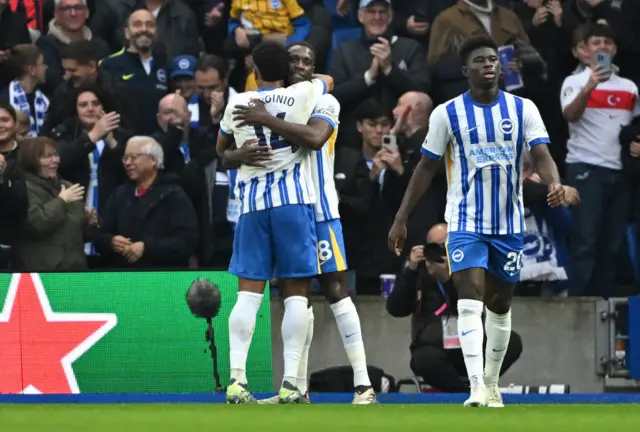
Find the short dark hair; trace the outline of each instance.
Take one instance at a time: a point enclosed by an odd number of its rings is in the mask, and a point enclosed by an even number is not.
[[[287,48],[281,43],[274,41],[263,41],[254,48],[252,52],[253,61],[262,81],[273,82],[286,80],[288,75],[289,61],[289,54]]]
[[[10,50],[10,55],[7,64],[12,73],[14,78],[22,78],[26,72],[27,68],[30,66],[36,65],[42,52],[40,48],[31,44],[20,44],[13,46]]]
[[[70,43],[62,48],[61,53],[61,58],[75,61],[80,65],[88,66],[90,62],[98,62],[100,59],[93,43],[88,40],[77,40]]]
[[[228,74],[228,65],[226,61],[221,57],[213,54],[207,54],[200,57],[198,61],[196,70],[204,72],[210,69],[214,69],[218,72],[220,80],[225,80]]]
[[[477,49],[482,48],[493,48],[497,53],[498,48],[497,44],[490,38],[485,36],[479,36],[477,37],[473,37],[465,41],[460,48],[458,54],[462,65],[466,65],[469,57],[472,52]]]
[[[287,46],[287,50],[289,50],[297,46],[308,48],[311,52],[312,52],[314,64],[315,63],[316,55],[316,51],[314,47],[309,42],[305,41],[295,41],[297,42],[293,42],[288,45]]]
[[[365,120],[373,120],[378,119],[382,117],[387,117],[391,119],[390,115],[383,107],[378,101],[372,98],[368,98],[358,105],[355,113],[356,117],[356,121],[361,122]]]
[[[37,174],[40,168],[40,159],[44,154],[48,146],[49,146],[56,150],[56,145],[52,138],[41,136],[26,140],[20,143],[18,154],[18,162],[21,169],[28,173]]]
[[[612,28],[608,25],[601,24],[595,23],[590,23],[585,25],[584,33],[583,38],[584,36],[583,42],[587,43],[590,38],[595,37],[603,37],[615,41],[615,33]]]
[[[15,109],[7,99],[0,99],[0,110],[3,110],[9,113],[9,115],[14,119],[12,120],[17,121],[17,113]]]

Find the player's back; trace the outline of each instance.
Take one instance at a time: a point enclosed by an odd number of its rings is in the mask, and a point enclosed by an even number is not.
[[[237,176],[237,195],[243,203],[242,213],[289,204],[312,204],[315,200],[310,178],[309,153],[279,136],[264,126],[239,126],[233,119],[234,105],[250,105],[253,98],[261,100],[270,114],[291,123],[306,124],[315,105],[327,89],[321,80],[313,80],[300,83],[286,88],[264,89],[237,94],[228,104],[221,125],[221,134],[233,134],[237,146],[241,146],[246,140],[259,139],[259,145],[271,146],[272,158],[264,163],[265,167],[241,166]]]
[[[448,142],[444,153],[449,186],[448,190],[446,216],[450,231],[467,231],[485,234],[501,235],[521,233],[524,229],[523,209],[521,193],[522,152],[526,143],[531,146],[548,141],[546,130],[539,117],[539,113],[531,101],[500,91],[498,98],[494,103],[485,105],[475,102],[467,92],[437,107],[432,114],[429,133],[426,145],[430,147],[428,141],[444,140]]]
[[[338,131],[340,109],[340,105],[334,96],[325,93],[314,108],[311,118],[320,118],[330,123],[333,127],[333,132],[323,147],[311,155],[311,169],[313,181],[316,193],[315,211],[316,217],[316,221],[320,222],[339,218],[338,203],[338,196],[335,185],[334,176],[335,154],[335,147]]]

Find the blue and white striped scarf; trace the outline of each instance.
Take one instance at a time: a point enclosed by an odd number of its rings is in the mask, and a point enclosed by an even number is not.
[[[45,95],[38,89],[35,90],[35,100],[34,98],[35,113],[33,113],[26,94],[18,81],[14,80],[9,84],[9,96],[11,105],[17,110],[19,110],[29,115],[30,119],[30,128],[29,137],[36,137],[43,124],[49,105],[49,101]]]

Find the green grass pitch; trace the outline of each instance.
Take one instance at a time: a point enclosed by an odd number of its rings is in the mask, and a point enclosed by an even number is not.
[[[587,432],[591,431],[606,432],[640,431],[640,405],[510,405],[503,409],[468,408],[452,405],[379,405],[375,406],[321,405],[272,406],[203,404],[141,405],[54,405],[0,405],[0,430],[8,432],[148,432],[243,431],[261,432],[274,431],[282,432],[295,431],[313,432],[366,431],[431,431],[460,432],[502,431]]]

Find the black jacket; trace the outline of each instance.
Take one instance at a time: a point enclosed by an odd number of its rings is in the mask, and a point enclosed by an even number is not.
[[[18,228],[23,221],[27,214],[28,206],[27,192],[25,181],[18,168],[17,163],[17,157],[18,149],[16,148],[8,152],[2,154],[6,161],[6,167],[0,179],[0,245],[11,245],[14,241],[18,232]]]
[[[196,18],[192,10],[180,0],[166,0],[157,17],[157,36],[158,48],[170,59],[176,56],[189,54],[197,57],[200,51],[200,43]],[[112,0],[111,4],[117,20],[117,24],[113,29],[115,39],[119,40],[121,46],[125,46],[129,43],[125,40],[123,29],[126,25],[128,18],[134,10],[147,8],[145,0]],[[204,16],[198,18],[204,21]]]
[[[94,241],[96,248],[105,259],[107,266],[115,268],[187,268],[189,259],[195,252],[198,242],[198,225],[195,211],[188,197],[179,184],[179,179],[176,175],[162,173],[142,197],[137,197],[134,183],[128,182],[119,187],[108,202],[101,222],[100,233]],[[115,235],[124,236],[134,242],[144,242],[144,253],[137,263],[129,263],[120,255],[111,250],[111,241]]]
[[[359,104],[368,98],[373,97],[389,112],[394,108],[400,96],[409,91],[427,92],[429,85],[426,55],[422,47],[414,40],[400,37],[388,36],[392,43],[392,69],[387,77],[381,72],[378,76],[375,84],[369,87],[366,83],[364,75],[371,65],[372,57],[369,48],[374,42],[364,38],[349,40],[341,44],[333,54],[329,74],[334,78],[335,84],[333,94],[341,105],[340,121],[341,127],[338,147],[342,144],[354,147],[359,145],[358,134],[356,128],[355,112]]]
[[[154,54],[151,72],[147,75],[139,55],[128,51],[123,50],[103,60],[100,65],[103,70],[110,74],[113,79],[122,82],[123,91],[127,92],[133,100],[132,109],[139,113],[139,123],[130,131],[135,135],[151,135],[159,129],[157,122],[157,114],[159,101],[168,93],[168,79],[169,75],[165,58],[160,54]]]
[[[116,80],[108,73],[103,70],[99,70],[97,79],[95,85],[104,91],[105,95],[109,98],[109,107],[105,106],[105,110],[115,111],[121,114],[121,126],[130,131],[138,122],[139,113],[135,110],[136,104],[135,99],[130,96],[123,83]],[[50,100],[50,104],[45,119],[44,123],[40,131],[41,135],[49,135],[54,127],[70,119],[76,117],[75,89],[71,83],[64,81],[56,90]]]
[[[457,315],[457,303],[458,297],[452,279],[441,285],[445,295],[441,291],[437,281],[427,273],[426,265],[421,264],[415,272],[406,266],[397,274],[394,288],[387,299],[386,307],[389,314],[395,317],[403,317],[412,316],[412,335],[411,350],[423,345],[433,345],[442,348],[442,331],[441,316]],[[447,307],[439,317],[434,313],[446,303]]]
[[[48,97],[52,97],[56,90],[64,81],[64,71],[62,65],[61,53],[65,46],[71,43],[55,23],[53,19],[49,24],[49,34],[39,38],[36,44],[42,51],[47,68],[45,84],[42,86],[45,93]],[[107,43],[99,38],[92,36],[90,30],[85,27],[86,36],[89,37],[94,50],[98,58],[103,58],[108,56],[111,52]]]
[[[95,150],[96,146],[82,129],[76,119],[55,127],[51,134],[51,138],[55,141],[60,157],[59,176],[72,183],[78,183],[87,188],[89,184],[91,171],[89,159],[89,155]],[[102,214],[106,202],[115,189],[127,180],[122,161],[126,144],[131,135],[126,130],[118,129],[114,132],[114,137],[119,145],[113,150],[106,145],[101,155],[98,167],[98,213]]]

